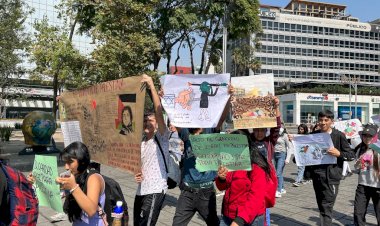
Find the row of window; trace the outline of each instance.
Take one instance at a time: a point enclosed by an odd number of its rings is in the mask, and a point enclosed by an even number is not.
[[[258,57],[263,65],[273,65],[284,66],[299,67],[314,68],[337,69],[344,70],[365,71],[369,71],[378,72],[379,70],[379,65],[373,65],[354,63],[329,62],[325,61],[302,60],[290,59],[279,58],[263,57]]]
[[[263,41],[267,41],[285,43],[302,44],[306,45],[323,46],[336,47],[345,48],[360,49],[373,50],[377,51],[380,50],[380,45],[378,44],[359,42],[350,41],[338,40],[327,39],[315,38],[303,37],[295,36],[291,36],[272,34],[263,34],[262,39]]]
[[[311,72],[301,71],[278,70],[265,69],[261,69],[259,72],[260,74],[273,73],[274,77],[281,78],[286,78],[293,79],[300,78],[298,79],[323,80],[332,80],[336,81],[340,79],[338,74],[334,73]],[[380,82],[380,76],[363,75],[357,76],[359,75],[350,75],[353,77],[360,77],[360,81],[363,82]]]
[[[313,26],[307,25],[293,24],[276,22],[274,21],[262,20],[262,29],[274,30],[285,31],[305,33],[325,35],[358,38],[377,40],[380,40],[380,34],[376,32],[369,32],[352,30],[344,29],[333,28]]]
[[[359,52],[356,53],[352,52],[331,51],[327,50],[308,49],[302,48],[283,47],[275,46],[270,46],[264,45],[262,46],[261,47],[260,52],[267,53],[292,55],[303,56],[324,57],[329,58],[350,59],[357,60],[378,61],[379,59],[379,55],[377,54],[371,54]]]

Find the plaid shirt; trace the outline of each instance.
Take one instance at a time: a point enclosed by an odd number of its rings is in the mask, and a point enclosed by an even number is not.
[[[38,212],[38,202],[33,188],[24,175],[20,172],[0,162],[1,167],[3,171],[7,178],[10,206],[11,222],[8,226],[34,226],[37,224]]]

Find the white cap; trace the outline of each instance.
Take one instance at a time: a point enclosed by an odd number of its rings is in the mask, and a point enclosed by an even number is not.
[[[116,206],[120,207],[124,204],[123,203],[122,201],[117,201]]]

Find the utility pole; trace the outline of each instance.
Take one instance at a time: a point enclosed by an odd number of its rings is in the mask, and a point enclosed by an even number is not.
[[[227,40],[228,36],[227,23],[227,5],[225,5],[224,8],[223,29],[223,45],[222,47],[223,51],[222,58],[223,66],[223,74],[226,73],[226,69],[227,47]]]

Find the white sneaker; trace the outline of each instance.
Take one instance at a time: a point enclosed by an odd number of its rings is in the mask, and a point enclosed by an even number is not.
[[[277,198],[281,198],[282,194],[281,196],[281,192],[276,191],[275,197]]]
[[[286,190],[285,189],[281,189],[281,194],[286,194]]]
[[[68,220],[68,218],[66,214],[64,213],[58,213],[50,217],[52,221],[50,222],[56,222]]]

